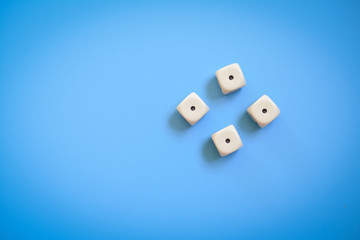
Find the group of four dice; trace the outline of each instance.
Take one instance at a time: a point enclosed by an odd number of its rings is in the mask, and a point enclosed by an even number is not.
[[[267,95],[263,95],[248,108],[247,111],[251,118],[262,128],[269,124],[271,122],[281,113],[277,106]],[[224,94],[228,94],[237,90],[245,86],[246,82],[242,71],[238,63],[233,63],[215,72],[217,79],[223,93]],[[219,153],[222,157],[234,152],[241,148],[243,145],[242,141],[237,131],[233,125],[230,125],[213,134],[211,137]],[[197,122],[209,111],[209,107],[207,105],[197,94],[193,92],[184,99],[177,107],[178,112],[182,115],[189,124],[193,125]]]

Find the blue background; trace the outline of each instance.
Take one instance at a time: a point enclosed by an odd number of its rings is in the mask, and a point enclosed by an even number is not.
[[[87,1],[79,2],[1,1],[0,9],[0,239],[292,239],[360,239],[360,115],[359,104],[360,76],[360,3],[356,1],[313,1],[291,2],[284,1],[138,2]],[[246,113],[247,107],[263,94],[268,94],[282,110],[280,116],[266,128],[260,130]],[[230,124],[235,124],[245,147],[228,157],[220,158],[210,138],[211,134]],[[208,114],[191,128],[175,110],[178,103],[193,90],[211,107]],[[216,81],[215,70],[235,62],[242,67],[247,83],[240,91],[223,96]]]

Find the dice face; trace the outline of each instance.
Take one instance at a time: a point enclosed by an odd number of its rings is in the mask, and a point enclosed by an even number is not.
[[[209,108],[205,103],[197,94],[193,92],[193,93],[189,94],[177,107],[177,110],[184,118],[189,124],[193,125],[201,119],[209,110]]]
[[[262,128],[264,127],[274,120],[280,113],[280,111],[276,104],[266,95],[264,95],[261,97],[250,106],[247,110],[248,113],[255,122]]]
[[[227,94],[237,90],[245,86],[246,84],[244,76],[239,64],[235,63],[227,66],[217,71],[216,72],[216,76],[217,78],[223,94]]]
[[[211,136],[214,143],[219,153],[222,157],[234,152],[241,148],[243,144],[238,133],[233,125],[231,125],[215,133]]]

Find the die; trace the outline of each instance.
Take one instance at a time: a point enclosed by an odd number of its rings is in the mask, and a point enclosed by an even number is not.
[[[209,110],[209,108],[203,100],[194,92],[193,92],[187,96],[177,107],[177,110],[184,118],[190,125],[193,125],[199,121]]]
[[[241,148],[243,144],[240,137],[238,133],[233,125],[229,125],[229,126],[224,128],[217,132],[212,135],[211,137],[219,153],[222,157],[232,153],[236,151]]]
[[[271,122],[280,114],[280,110],[277,106],[267,95],[263,95],[248,108],[247,111],[251,118],[262,128],[266,126]]]
[[[238,63],[233,63],[216,71],[216,76],[219,84],[224,95],[235,91],[245,86],[246,82],[242,71]]]

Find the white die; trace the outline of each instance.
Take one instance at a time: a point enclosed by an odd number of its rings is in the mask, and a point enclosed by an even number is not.
[[[180,113],[189,124],[193,125],[197,122],[209,111],[209,107],[206,104],[196,93],[193,92],[187,96],[177,107],[177,111]]]
[[[280,111],[276,104],[266,95],[264,95],[261,97],[250,106],[247,110],[248,113],[255,122],[262,128],[264,127],[274,120],[280,113]]]
[[[222,157],[234,152],[241,148],[243,144],[240,137],[238,133],[233,125],[229,125],[231,126],[226,127],[219,131],[215,133],[211,136],[214,143],[219,153]]]
[[[217,78],[223,94],[227,94],[237,90],[245,86],[246,82],[242,71],[239,65],[240,64],[234,63],[222,68],[217,71],[216,72],[216,76]]]

